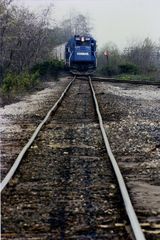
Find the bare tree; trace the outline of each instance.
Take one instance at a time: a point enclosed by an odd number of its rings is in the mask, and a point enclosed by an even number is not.
[[[90,22],[89,17],[87,17],[82,14],[80,14],[74,15],[76,14],[72,15],[71,14],[70,18],[64,20],[61,25],[65,36],[66,40],[72,36],[76,34],[77,35],[89,35],[91,32],[92,28]]]
[[[49,56],[53,47],[48,43],[48,39],[49,17],[50,8],[45,9],[40,15],[36,15],[27,9],[23,8],[19,8],[13,5],[11,0],[0,0],[0,43],[1,57],[0,62],[1,78],[1,82],[4,75],[7,71],[11,71],[16,73],[20,73],[22,71],[30,69],[35,63],[46,60]]]
[[[74,18],[73,21],[73,25],[75,34],[85,35],[90,33],[92,28],[91,27],[89,22],[89,18],[81,14],[80,14]]]
[[[12,20],[12,17],[9,10],[9,7],[12,2],[12,0],[0,0],[0,52],[1,56],[0,61],[0,82],[2,81],[3,73],[3,68],[5,60],[6,43],[7,37],[7,33],[9,28],[10,28]]]
[[[124,56],[126,60],[137,65],[140,69],[141,71],[145,73],[155,68],[158,62],[157,62],[159,54],[158,46],[154,43],[148,38],[146,38],[143,42],[135,43],[132,46],[132,44],[127,48],[125,49]]]

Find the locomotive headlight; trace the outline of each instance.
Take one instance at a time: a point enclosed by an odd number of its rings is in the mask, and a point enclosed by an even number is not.
[[[85,41],[84,37],[81,37],[81,41],[84,42]]]

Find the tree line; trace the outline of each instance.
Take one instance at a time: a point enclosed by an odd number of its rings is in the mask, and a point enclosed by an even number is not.
[[[117,46],[113,43],[109,43],[104,46],[100,51],[98,55],[99,70],[105,74],[110,75],[114,75],[122,73],[137,74],[155,74],[155,76],[159,76],[160,72],[160,40],[159,43],[154,43],[151,39],[147,38],[140,42],[131,42],[121,53],[119,50]],[[107,55],[104,55],[104,51],[105,53]]]

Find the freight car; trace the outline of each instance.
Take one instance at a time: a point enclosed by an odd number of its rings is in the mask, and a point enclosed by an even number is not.
[[[82,75],[93,74],[97,66],[96,47],[96,41],[90,36],[84,36],[76,35],[70,39],[67,43],[65,47],[65,60],[67,68],[69,69],[71,73],[76,74]]]

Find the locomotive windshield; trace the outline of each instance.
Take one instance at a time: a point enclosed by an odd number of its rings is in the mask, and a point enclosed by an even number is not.
[[[77,40],[76,42],[76,46],[90,46],[90,41],[85,41]]]

